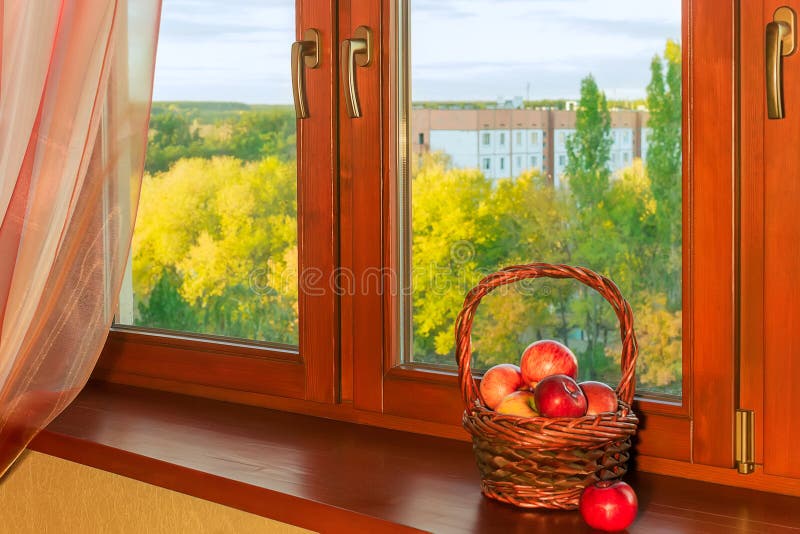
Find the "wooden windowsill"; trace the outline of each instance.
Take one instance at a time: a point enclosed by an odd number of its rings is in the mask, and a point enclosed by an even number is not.
[[[590,532],[576,512],[522,511],[481,497],[479,479],[469,443],[185,396],[124,386],[91,383],[71,406],[30,444],[32,449],[313,530],[324,532],[517,532]],[[630,532],[730,532],[778,532],[800,527],[800,499],[634,471],[628,478],[640,497],[640,515]]]

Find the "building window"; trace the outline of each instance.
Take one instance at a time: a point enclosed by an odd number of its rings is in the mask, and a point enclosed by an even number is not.
[[[630,158],[630,154],[628,152],[624,152],[623,155],[623,161],[624,163],[628,163]]]
[[[626,144],[630,143],[630,133],[629,131],[625,131],[623,135],[623,142]]]
[[[536,145],[540,144],[539,143],[539,132],[532,132],[531,135],[531,144]]]
[[[499,161],[499,166],[500,170],[504,170],[504,168],[505,158],[501,157]]]
[[[499,138],[499,143],[500,145],[504,145],[506,141],[505,134],[504,132],[501,132]]]
[[[491,141],[491,138],[489,133],[485,133],[483,134],[482,135],[482,143],[485,147],[486,146],[490,145]]]
[[[558,142],[563,145],[566,141],[566,135],[564,131],[558,133]]]
[[[562,166],[566,166],[567,160],[566,155],[562,155],[559,155],[558,160],[559,166],[564,167]]]
[[[534,167],[538,167],[538,158],[535,156],[531,156],[530,160],[531,162],[531,166]]]
[[[516,166],[519,168],[523,167],[522,166],[522,157],[520,156],[516,156]]]
[[[424,138],[425,136],[423,132],[419,133],[419,145],[424,145]]]
[[[491,159],[489,158],[483,158],[483,169],[486,170],[490,170],[491,168]]]
[[[516,143],[517,145],[521,145],[522,143],[522,132],[516,132]]]

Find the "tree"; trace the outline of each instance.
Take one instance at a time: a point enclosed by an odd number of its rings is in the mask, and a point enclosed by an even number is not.
[[[580,100],[576,114],[576,130],[567,140],[568,163],[565,170],[573,203],[570,208],[575,217],[571,226],[572,258],[577,264],[586,266],[608,275],[616,253],[608,244],[615,244],[613,223],[609,218],[606,199],[610,185],[610,171],[608,167],[612,142],[610,116],[605,95],[598,87],[594,77],[590,74],[581,81]],[[595,379],[605,363],[604,342],[613,319],[609,312],[607,304],[593,291],[580,287],[569,302],[569,313],[576,324],[580,325],[580,349],[576,351],[580,366],[589,374],[586,378]]]
[[[580,100],[576,114],[576,126],[575,133],[569,136],[566,143],[568,162],[564,173],[568,176],[570,189],[575,197],[580,208],[592,206],[602,202],[603,196],[608,188],[610,173],[608,167],[612,143],[611,134],[611,121],[605,95],[600,91],[591,73],[581,81]]]
[[[179,292],[180,279],[173,269],[168,268],[161,271],[161,274],[146,300],[138,300],[138,319],[140,323],[149,327],[188,332],[197,332],[199,328],[198,316],[191,304],[183,299]]]
[[[669,40],[666,45],[663,59],[657,55],[651,60],[651,80],[647,87],[647,102],[649,110],[648,128],[650,132],[646,157],[648,173],[650,177],[655,198],[660,202],[669,203],[671,208],[676,207],[675,203],[680,200],[680,185],[682,154],[681,129],[682,111],[681,64],[681,45]]]
[[[498,180],[487,203],[490,212],[496,220],[494,227],[496,232],[493,246],[502,252],[495,268],[509,265],[543,261],[554,263],[569,262],[570,214],[569,198],[565,191],[553,188],[539,171],[528,171],[515,178]],[[549,280],[523,281],[497,290],[482,300],[474,324],[474,344],[477,368],[486,367],[499,363],[514,360],[532,340],[548,337],[558,339],[566,343],[572,324],[567,312],[568,303],[576,287],[564,282]]]
[[[639,305],[637,306],[636,327],[641,357],[637,365],[637,385],[645,385],[649,389],[655,389],[678,395],[682,392],[680,380],[682,370],[681,352],[682,348],[681,337],[682,311],[671,311],[667,309],[665,295],[644,292],[639,295]]]
[[[149,174],[166,171],[172,163],[183,157],[188,157],[194,155],[200,155],[202,142],[189,114],[181,111],[176,107],[171,105],[164,109],[160,109],[152,114],[149,127],[149,139],[145,169]]]
[[[133,276],[135,293],[139,301],[140,321],[161,321],[165,314],[178,310],[182,321],[197,325],[197,332],[297,344],[297,258],[296,171],[293,163],[282,163],[275,157],[248,164],[227,156],[209,159],[181,159],[168,172],[144,178],[137,229],[134,238]],[[181,301],[190,305],[194,316],[189,319]]]
[[[167,171],[178,159],[196,157],[210,158],[214,156],[229,155],[245,161],[255,161],[268,157],[276,157],[283,161],[296,161],[296,129],[294,115],[289,107],[266,110],[231,110],[211,123],[202,123],[198,117],[204,117],[203,111],[171,104],[166,106],[155,106],[150,123],[146,170],[151,174]]]
[[[153,132],[148,147],[150,149],[155,147],[164,148],[171,146],[184,146],[190,144],[194,139],[191,129],[191,122],[186,114],[179,111],[177,107],[170,106],[159,113],[154,112],[151,118],[149,127]]]
[[[290,161],[296,159],[296,120],[293,113],[289,110],[274,110],[272,111],[254,111],[244,112],[228,123],[231,131],[224,153],[229,154],[246,161],[253,161],[268,157],[276,157],[283,161]]]
[[[427,361],[452,363],[454,350],[453,325],[466,293],[483,275],[496,269],[502,250],[495,246],[496,235],[493,214],[488,210],[487,201],[491,194],[491,182],[479,170],[455,169],[449,168],[447,159],[438,153],[424,158],[412,182],[414,194],[412,250],[413,265],[412,272],[414,332],[414,353]]]
[[[670,310],[678,310],[681,305],[681,273],[682,259],[680,254],[682,239],[681,231],[682,183],[682,146],[681,131],[682,109],[681,66],[681,46],[673,41],[667,41],[663,59],[656,54],[651,63],[651,80],[647,88],[647,100],[650,113],[648,124],[650,131],[646,158],[653,196],[658,206],[656,217],[658,235],[655,241],[661,244],[659,262],[660,270],[659,277],[662,282],[658,287],[668,294],[667,305]]]

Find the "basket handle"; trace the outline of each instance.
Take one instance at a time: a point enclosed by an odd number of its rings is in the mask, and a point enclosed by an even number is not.
[[[621,368],[622,376],[616,391],[619,399],[630,405],[633,399],[635,386],[635,364],[638,357],[638,347],[633,326],[633,315],[629,304],[623,297],[617,286],[611,280],[588,269],[559,264],[534,263],[507,267],[487,276],[467,294],[461,311],[456,319],[456,357],[459,369],[459,381],[465,406],[468,411],[476,404],[486,406],[471,372],[471,333],[475,312],[482,298],[498,287],[527,279],[544,278],[553,278],[557,279],[572,278],[595,290],[609,302],[614,310],[619,321],[622,346]]]

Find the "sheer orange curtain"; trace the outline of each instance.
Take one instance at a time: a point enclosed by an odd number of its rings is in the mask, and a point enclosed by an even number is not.
[[[4,473],[38,431],[63,410],[86,383],[107,336],[129,252],[146,146],[156,42],[161,0],[0,0],[0,273],[0,474]]]

